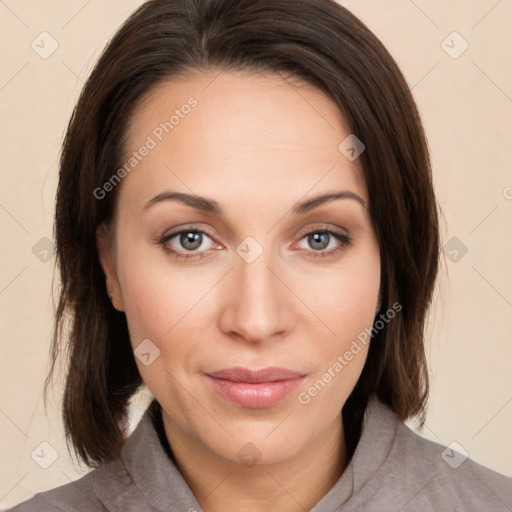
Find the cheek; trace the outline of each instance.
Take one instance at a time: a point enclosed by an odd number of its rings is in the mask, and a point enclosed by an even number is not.
[[[371,330],[375,317],[380,286],[380,257],[376,240],[355,251],[343,261],[339,268],[330,270],[330,277],[313,273],[301,282],[303,295],[309,289],[315,291],[310,296],[310,303],[315,313],[323,322],[309,338],[318,342],[314,344],[315,371],[304,387],[304,405],[318,395],[325,388],[330,388],[319,399],[315,399],[318,405],[323,402],[332,402],[334,411],[343,404],[357,382],[365,363],[371,337]],[[321,328],[324,335],[319,335]]]
[[[365,363],[371,341],[371,333],[379,287],[370,280],[364,287],[358,280],[351,283],[345,280],[345,288],[332,290],[332,300],[319,305],[324,321],[334,333],[322,336],[312,336],[317,342],[311,353],[311,359],[315,361],[314,370],[308,377],[299,391],[297,397],[300,407],[304,407],[310,417],[334,420],[359,379]]]
[[[170,261],[162,249],[143,242],[132,233],[120,233],[118,240],[117,270],[123,298],[123,303],[132,342],[135,347],[142,339],[150,338],[158,347],[167,335],[171,335],[176,326],[180,327],[189,320],[188,312],[200,302],[201,298],[215,282],[211,273],[204,273],[200,278],[197,271],[181,269]]]
[[[350,340],[367,327],[372,325],[376,313],[380,284],[380,257],[378,247],[375,241],[348,255],[342,260],[337,268],[322,269],[318,268],[304,275],[302,279],[297,279],[296,288],[301,297],[307,297],[306,302],[316,316],[324,322],[326,335],[330,332],[333,344],[338,346]]]
[[[194,330],[198,329],[194,322],[197,318],[194,314],[196,309],[201,310],[199,301],[202,294],[195,288],[186,285],[191,282],[178,272],[148,264],[148,260],[143,260],[126,261],[125,271],[120,276],[125,309],[130,339],[136,355],[139,344],[145,347],[143,352],[151,352],[151,359],[147,366],[142,358],[136,357],[136,362],[143,380],[147,387],[160,401],[171,400],[173,409],[186,407],[186,401],[179,401],[179,382],[186,382],[188,375],[197,364],[196,359],[201,352],[198,348]]]
[[[139,261],[132,263],[125,260],[120,269],[120,281],[123,297],[124,307],[132,343],[135,347],[143,339],[149,338],[157,344],[162,331],[171,328],[173,305],[168,303],[169,297],[162,297],[162,291],[158,285],[162,283],[162,276],[155,276],[153,270]],[[169,322],[167,328],[164,324],[165,319]],[[168,315],[164,315],[165,309]]]

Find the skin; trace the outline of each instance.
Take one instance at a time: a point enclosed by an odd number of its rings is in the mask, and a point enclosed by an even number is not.
[[[371,326],[378,307],[380,279],[380,249],[367,208],[355,199],[336,199],[300,215],[291,213],[294,204],[326,192],[351,191],[368,204],[367,191],[359,161],[350,162],[337,147],[351,133],[335,103],[320,91],[303,82],[286,82],[282,76],[227,72],[189,74],[155,88],[138,107],[129,125],[127,159],[163,121],[193,95],[199,104],[121,181],[113,223],[97,229],[98,250],[115,309],[125,312],[134,349],[147,338],[161,353],[148,367],[136,359],[144,382],[163,407],[165,431],[179,468],[204,511],[210,512],[230,510],[259,511],[299,511],[311,509],[339,479],[348,462],[340,411],[361,374],[369,347],[365,347],[307,404],[299,403],[298,394],[307,390],[343,355],[360,332]],[[232,403],[216,392],[203,373],[235,366],[257,368],[280,366],[307,374],[298,389],[272,407],[252,409]],[[199,248],[204,258],[184,260],[173,257],[158,240],[191,224],[194,229],[207,231]],[[149,200],[167,190],[199,195],[217,201],[223,210],[222,216],[200,211],[175,200],[162,201],[144,209]],[[250,264],[235,251],[248,235],[256,240],[264,252]],[[351,238],[346,248],[332,236],[322,238],[324,249],[307,235],[329,229]],[[246,465],[237,454],[248,443],[252,443],[261,457],[255,465]],[[180,244],[179,234],[165,244],[182,253],[199,254]],[[338,252],[319,258],[333,248]]]

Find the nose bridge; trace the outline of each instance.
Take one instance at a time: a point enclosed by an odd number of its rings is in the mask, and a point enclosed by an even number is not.
[[[254,240],[246,240],[237,247],[237,255],[235,262],[235,267],[228,285],[229,289],[229,297],[223,319],[223,328],[227,331],[236,332],[248,340],[260,341],[286,329],[289,316],[286,298],[283,293],[283,285],[275,275],[275,260],[270,249],[263,250],[262,246]]]

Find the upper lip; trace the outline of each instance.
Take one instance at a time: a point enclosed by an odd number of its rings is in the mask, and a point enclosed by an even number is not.
[[[303,373],[284,368],[276,367],[270,367],[259,369],[252,369],[240,367],[234,367],[206,373],[211,377],[236,382],[259,383],[295,379],[306,375]]]

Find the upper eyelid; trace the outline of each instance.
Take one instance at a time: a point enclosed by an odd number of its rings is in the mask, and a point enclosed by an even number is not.
[[[190,226],[185,225],[181,227],[177,228],[169,233],[162,236],[162,238],[172,237],[183,232],[202,232],[213,238],[214,238],[214,235],[210,234],[208,228],[199,227],[190,225]],[[336,232],[336,230],[344,231],[348,233],[348,229],[338,226],[334,227],[332,226],[328,226],[327,223],[318,223],[319,225],[315,227],[310,227],[299,230],[299,233],[307,234],[311,232],[324,231],[332,231]]]
[[[335,232],[340,229],[340,234],[346,234],[347,236],[352,232],[352,228],[356,228],[356,232],[360,230],[359,221],[357,221],[355,226],[351,226],[354,220],[350,217],[344,221],[346,222],[348,219],[351,229],[343,226],[344,222],[342,219],[323,220],[303,219],[301,223],[305,222],[310,225],[314,225],[314,227],[309,228],[305,228],[304,234],[308,233],[312,230],[323,229]],[[205,225],[201,220],[197,219],[197,221],[186,222],[173,233],[176,234],[188,229],[198,231],[203,231],[214,240],[219,239],[215,235],[209,232],[209,226],[208,221]],[[241,240],[245,238],[245,236],[238,237],[233,229],[233,228],[222,222],[221,235],[227,242],[229,244],[237,244],[237,239]],[[297,230],[293,229],[294,235],[297,236]],[[292,228],[285,230],[289,233],[292,229]],[[341,221],[341,225],[336,224]],[[165,235],[160,238],[166,237],[168,235]],[[202,227],[207,225],[206,229]]]
[[[339,227],[327,226],[326,223],[320,223],[319,227],[309,227],[299,231],[297,236],[301,236],[301,237],[313,232],[320,232],[325,231],[348,236],[350,232],[345,228]]]
[[[161,237],[164,240],[168,240],[172,238],[185,232],[185,233],[190,232],[199,232],[205,234],[211,238],[213,240],[215,240],[215,237],[206,230],[202,228],[196,227],[190,227],[184,226],[186,227],[179,228],[175,231],[171,231],[170,233],[166,234]]]

